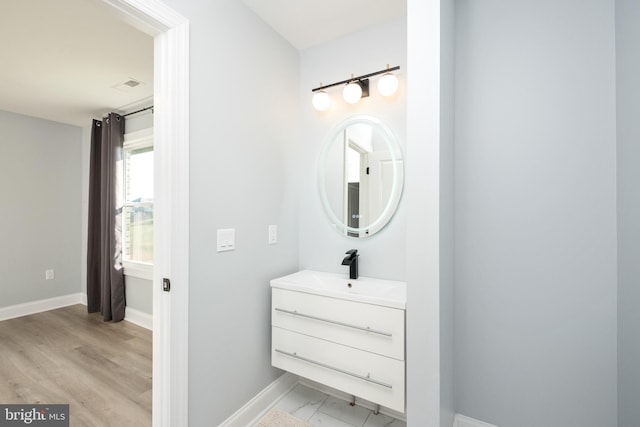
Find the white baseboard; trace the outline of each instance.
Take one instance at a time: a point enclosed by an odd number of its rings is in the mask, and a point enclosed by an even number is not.
[[[46,299],[0,308],[0,321],[38,313],[82,303],[82,293],[77,293],[68,295]]]
[[[144,312],[127,307],[125,309],[125,320],[129,322],[133,323],[146,329],[151,330],[153,329],[153,316]]]
[[[129,307],[125,307],[125,320],[135,324],[149,330],[153,330],[153,316],[144,312]],[[87,306],[87,297],[86,292],[82,294],[82,304]]]
[[[454,427],[497,427],[497,426],[490,424],[464,416],[465,415],[456,414],[454,420]]]
[[[0,308],[0,321],[39,313],[78,304],[87,305],[87,296],[83,293],[76,293],[63,296],[46,299]],[[133,309],[126,307],[125,320],[152,331],[153,319],[152,315]]]
[[[285,395],[298,383],[299,379],[297,376],[290,373],[285,373],[273,382],[221,424],[218,427],[254,426],[265,413],[270,409],[273,404]]]

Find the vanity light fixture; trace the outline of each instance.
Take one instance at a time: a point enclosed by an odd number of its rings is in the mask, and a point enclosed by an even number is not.
[[[357,80],[352,80],[344,87],[343,92],[343,98],[346,102],[350,104],[354,104],[358,102],[363,96],[368,96],[368,92],[369,80],[365,79],[364,81]],[[353,73],[351,78],[353,79]]]
[[[400,66],[390,67],[387,63],[387,68],[383,70],[355,77],[352,75],[349,79],[323,86],[321,82],[319,87],[312,89],[313,96],[312,103],[315,109],[319,111],[324,111],[330,106],[330,97],[324,89],[346,84],[343,90],[343,97],[345,101],[350,104],[356,104],[361,98],[369,96],[369,77],[371,77],[383,74],[378,83],[378,91],[384,96],[389,96],[396,92],[398,85],[398,79],[392,72],[400,69]]]
[[[399,84],[397,77],[391,72],[387,71],[378,81],[378,85],[377,85],[379,93],[385,97],[393,95],[397,91]],[[389,70],[389,64],[387,64],[387,70]]]
[[[330,97],[327,92],[323,90],[318,90],[320,91],[315,92],[312,99],[312,103],[315,109],[319,111],[324,111],[329,108],[331,102]],[[320,85],[322,86],[322,82]]]

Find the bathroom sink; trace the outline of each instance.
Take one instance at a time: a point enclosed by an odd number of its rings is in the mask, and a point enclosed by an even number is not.
[[[406,309],[406,283],[404,282],[362,277],[355,279],[349,279],[348,275],[307,270],[303,270],[292,274],[271,280],[271,287],[291,290],[325,296],[402,309]]]

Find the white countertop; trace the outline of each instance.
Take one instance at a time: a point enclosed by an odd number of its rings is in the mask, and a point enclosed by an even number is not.
[[[406,282],[395,281],[364,277],[356,279],[349,279],[348,274],[331,273],[308,270],[303,270],[298,272],[271,280],[271,287],[284,289],[366,303],[401,309],[406,309]]]

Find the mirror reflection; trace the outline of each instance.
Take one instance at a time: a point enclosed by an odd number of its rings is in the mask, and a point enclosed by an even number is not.
[[[319,167],[320,177],[319,184],[322,201],[329,218],[339,231],[347,236],[359,238],[373,235],[384,227],[395,213],[402,191],[404,174],[402,157],[398,143],[388,127],[378,120],[369,116],[356,116],[342,123],[330,136],[326,143]]]

